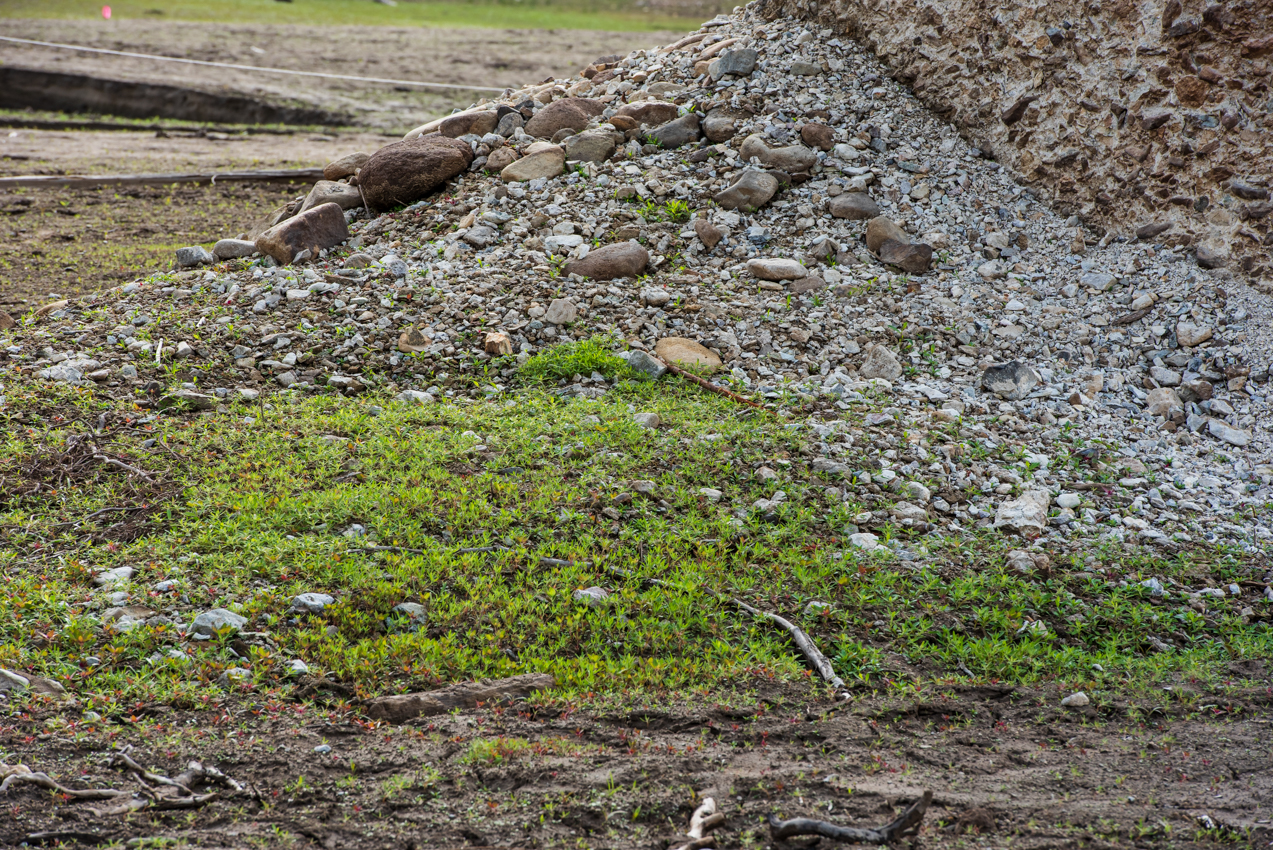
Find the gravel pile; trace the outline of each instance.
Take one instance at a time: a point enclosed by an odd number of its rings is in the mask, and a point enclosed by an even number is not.
[[[800,405],[820,457],[814,469],[905,496],[897,521],[953,529],[992,524],[1030,536],[1089,534],[1166,546],[1228,540],[1253,551],[1268,546],[1273,498],[1270,301],[1223,270],[1200,269],[1184,252],[1086,229],[1077,219],[1061,219],[883,73],[881,65],[850,41],[802,23],[763,22],[744,9],[660,50],[602,58],[577,79],[536,85],[424,127],[387,148],[330,166],[326,180],[271,219],[212,250],[213,263],[136,282],[67,304],[57,301],[5,328],[0,316],[0,370],[95,386],[101,391],[163,408],[229,411],[226,401],[264,391],[356,393],[371,388],[400,393],[404,402],[498,396],[510,387],[519,364],[545,347],[608,334],[636,369],[658,368],[643,351],[715,372],[714,380],[781,405]],[[851,445],[879,445],[874,470],[839,468],[835,458]],[[600,375],[578,377],[557,391],[581,396],[607,389]],[[174,365],[187,384],[168,383],[161,371]]]

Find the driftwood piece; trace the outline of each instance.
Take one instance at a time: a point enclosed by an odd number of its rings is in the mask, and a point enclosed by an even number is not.
[[[816,819],[798,818],[784,821],[771,816],[769,823],[772,839],[778,841],[805,835],[816,835],[838,841],[876,845],[888,845],[899,838],[915,834],[932,799],[932,791],[925,791],[921,798],[908,807],[899,818],[884,826],[877,828],[845,827]]]
[[[536,691],[552,687],[555,682],[553,676],[543,673],[533,673],[485,682],[463,682],[433,691],[379,697],[368,702],[366,712],[371,718],[397,723],[421,716],[431,716],[446,713],[457,708],[474,708],[479,702],[488,703],[502,702],[517,697],[525,697]]]
[[[685,836],[690,840],[676,846],[675,850],[704,850],[715,846],[715,838],[708,834],[723,825],[726,820],[725,814],[716,812],[716,804],[714,798],[706,797],[691,816],[689,828]]]
[[[0,178],[0,189],[24,187],[56,187],[83,188],[107,185],[165,185],[177,183],[209,183],[214,185],[219,182],[263,182],[278,181],[307,182],[322,179],[324,169],[318,168],[214,172],[202,173],[163,173],[141,174],[53,176],[29,175]]]
[[[810,665],[819,676],[836,688],[842,688],[845,682],[836,675],[830,662],[820,651],[809,636],[798,627],[779,615],[759,610],[738,599],[729,599],[735,606],[751,614],[768,620],[787,631]]]
[[[709,588],[698,588],[720,601],[729,603],[748,613],[770,621],[787,631],[815,672],[835,688],[842,688],[845,683],[835,672],[830,662],[820,651],[810,637],[794,624],[778,615],[760,610],[738,599],[725,596]],[[678,586],[656,579],[649,578],[641,580],[648,586],[659,586],[674,588]],[[633,577],[631,573],[611,566],[607,571],[618,577],[629,579]]]
[[[55,791],[73,799],[86,800],[110,800],[127,795],[131,792],[108,789],[73,789],[63,786],[44,773],[32,771],[26,765],[20,764],[11,766],[0,763],[0,794],[5,793],[16,784],[29,784]]]

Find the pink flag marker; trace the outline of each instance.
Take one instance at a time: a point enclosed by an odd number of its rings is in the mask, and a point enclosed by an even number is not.
[[[108,5],[103,6],[101,11],[103,18],[109,20],[111,17],[111,7]]]

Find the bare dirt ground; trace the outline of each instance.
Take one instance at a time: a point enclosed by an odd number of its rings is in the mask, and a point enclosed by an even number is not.
[[[92,803],[70,802],[28,786],[7,797],[0,845],[13,846],[40,832],[44,843],[92,844],[158,837],[214,847],[664,847],[683,829],[702,795],[712,795],[729,819],[717,847],[770,847],[767,817],[813,817],[860,826],[883,826],[926,789],[934,792],[934,803],[912,847],[1117,848],[1272,846],[1269,689],[1220,704],[1200,704],[1186,682],[1173,709],[1144,712],[1126,704],[1076,711],[1059,708],[1055,694],[990,687],[955,688],[905,701],[870,699],[838,704],[795,686],[720,703],[683,704],[637,697],[624,707],[511,706],[425,719],[397,729],[351,719],[337,706],[303,705],[281,696],[252,704],[233,697],[196,715],[166,706],[139,706],[91,729],[76,710],[37,712],[0,730],[0,748],[78,787],[133,789],[131,778],[105,766],[112,750],[131,745],[141,765],[175,777],[191,758],[210,763],[246,786],[193,812],[144,812],[123,818],[94,815]],[[780,846],[819,846],[794,840]]]
[[[511,88],[554,76],[571,76],[598,57],[671,42],[681,33],[653,32],[618,33],[581,30],[561,31],[369,27],[319,27],[212,24],[134,20],[117,21],[105,26],[99,21],[8,20],[0,28],[6,36],[211,61],[382,78]],[[5,43],[0,49],[0,57],[8,65],[126,80],[185,86],[211,91],[230,90],[279,103],[300,102],[350,116],[355,125],[401,133],[438,114],[472,103],[478,95],[467,91],[433,91],[347,81],[321,80],[100,55]]]
[[[82,189],[22,188],[0,191],[0,309],[21,313],[50,293],[69,296],[121,283],[172,265],[174,249],[191,244],[208,244],[222,237],[235,236],[283,202],[309,190],[306,183],[222,183],[217,185],[115,186]],[[262,170],[318,167],[352,150],[372,151],[397,137],[371,132],[270,134],[226,134],[218,139],[189,133],[142,131],[60,131],[15,129],[0,132],[0,176],[80,174],[201,173],[231,170]]]
[[[4,44],[0,59],[11,65],[248,94],[276,102],[304,102],[350,115],[359,127],[277,134],[169,133],[166,139],[151,131],[64,131],[14,128],[0,130],[0,175],[157,173],[317,167],[354,150],[372,151],[427,119],[472,102],[473,92],[425,92],[380,85],[273,76]],[[668,42],[677,34],[655,32],[539,31],[516,30],[281,27],[138,21],[119,22],[6,20],[0,27],[4,35],[209,60],[370,76],[502,86],[572,73],[600,56]],[[226,184],[222,185],[68,190],[0,189],[0,308],[20,313],[49,294],[74,295],[171,267],[174,248],[236,235],[277,205],[309,187],[283,184]]]

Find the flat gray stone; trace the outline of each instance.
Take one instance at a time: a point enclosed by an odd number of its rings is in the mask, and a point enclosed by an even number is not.
[[[722,52],[720,56],[710,62],[708,72],[714,81],[718,81],[728,75],[746,76],[751,74],[755,69],[758,59],[758,53],[755,49],[747,48],[737,48]]]
[[[238,633],[249,621],[244,617],[224,608],[217,608],[199,614],[192,623],[190,631],[194,636],[207,639],[214,637],[223,629],[229,629],[231,633]]]
[[[222,239],[215,243],[212,253],[216,259],[225,260],[251,257],[257,251],[255,243],[251,241],[235,239]]]

